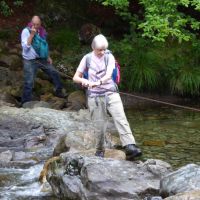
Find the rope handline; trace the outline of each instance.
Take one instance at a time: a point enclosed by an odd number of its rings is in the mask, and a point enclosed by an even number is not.
[[[176,104],[163,101],[150,98],[141,96],[128,93],[116,91],[113,91],[109,89],[105,89],[107,88],[97,86],[98,88],[103,89],[107,91],[118,93],[123,95],[130,96],[135,98],[144,100],[153,102],[167,105],[175,107],[189,110],[193,111],[200,112],[200,109],[194,108],[195,107],[184,106]],[[73,77],[65,73],[61,72],[56,69],[57,72],[62,74],[64,76],[68,78],[73,79]],[[46,67],[46,65],[40,62],[36,61],[34,62],[37,63],[41,65]]]

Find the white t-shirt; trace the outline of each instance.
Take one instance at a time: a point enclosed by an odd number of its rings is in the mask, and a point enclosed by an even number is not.
[[[24,28],[21,34],[21,43],[22,47],[23,51],[22,49],[22,54],[23,58],[29,60],[34,59],[39,57],[38,54],[37,54],[32,46],[33,45],[28,45],[27,42],[30,35],[30,33],[28,29],[26,28]]]
[[[94,82],[95,82],[101,79],[106,74],[106,70],[109,71],[113,71],[113,70],[115,67],[115,60],[114,56],[110,53],[108,55],[108,62],[107,67],[106,69],[105,58],[105,54],[101,57],[100,58],[95,55],[93,51],[90,56],[91,56],[90,66],[86,66],[86,59],[88,55],[88,54],[83,57],[79,65],[77,70],[82,73],[84,73],[85,70],[88,70],[88,80]],[[102,85],[88,90],[88,95],[91,96],[100,96],[106,94],[112,93],[112,91],[115,91],[116,87],[114,82],[111,77],[107,82]]]

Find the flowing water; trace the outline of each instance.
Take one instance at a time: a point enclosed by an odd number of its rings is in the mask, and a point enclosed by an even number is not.
[[[48,189],[45,191],[42,185],[38,182],[38,178],[39,174],[43,167],[42,163],[41,165],[36,165],[31,167],[28,169],[3,168],[0,168],[0,199],[3,200],[54,200],[53,196],[51,190]]]
[[[130,109],[126,111],[127,116],[134,133],[137,143],[141,148],[143,152],[142,160],[150,159],[150,158],[163,160],[171,164],[175,169],[190,163],[200,164],[200,113],[165,107],[156,108]],[[53,197],[51,190],[47,187],[46,189],[41,186],[38,181],[39,174],[42,169],[43,165],[39,164],[31,167],[28,169],[0,168],[0,200],[56,200],[57,198]]]

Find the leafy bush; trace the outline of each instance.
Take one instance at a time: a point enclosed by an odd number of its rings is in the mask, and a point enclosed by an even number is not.
[[[152,48],[150,48],[150,43],[152,42],[139,38],[134,38],[127,36],[125,39],[119,42],[115,42],[111,47],[116,57],[118,57],[121,65],[121,68],[122,82],[120,86],[122,89],[127,89],[131,91],[144,91],[148,90],[150,91],[154,89],[158,84],[159,78],[158,67],[157,69],[158,64],[158,60],[155,53],[154,53]]]
[[[77,32],[72,30],[73,29],[65,28],[60,28],[60,29],[53,31],[55,32],[49,33],[51,34],[49,40],[50,38],[50,44],[54,46],[54,48],[55,48],[63,52],[64,51],[74,50],[74,49],[79,47],[78,33]]]
[[[176,41],[170,40],[165,43],[152,42],[146,39],[136,37],[136,34],[134,37],[130,36],[126,36],[124,40],[118,41],[110,41],[111,47],[115,56],[119,61],[121,65],[121,72],[122,80],[120,88],[125,90],[143,92],[143,91],[150,92],[156,92],[195,96],[199,95],[200,89],[200,42],[192,43],[186,42],[181,44]]]
[[[0,0],[0,13],[1,13],[5,16],[7,17],[12,15],[13,14],[13,10],[12,9],[8,4],[6,1],[2,0],[1,2]],[[13,1],[13,5],[18,7],[23,5],[23,1],[21,0],[15,0],[17,1]]]

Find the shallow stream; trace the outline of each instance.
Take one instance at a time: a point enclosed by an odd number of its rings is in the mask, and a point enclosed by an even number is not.
[[[178,168],[185,165],[189,163],[193,163],[200,164],[200,113],[196,112],[189,111],[181,109],[175,109],[172,107],[156,107],[152,108],[136,110],[132,109],[127,111],[127,116],[133,130],[137,143],[143,150],[143,155],[142,159],[147,159],[151,158],[163,160],[171,164],[174,168]]]

